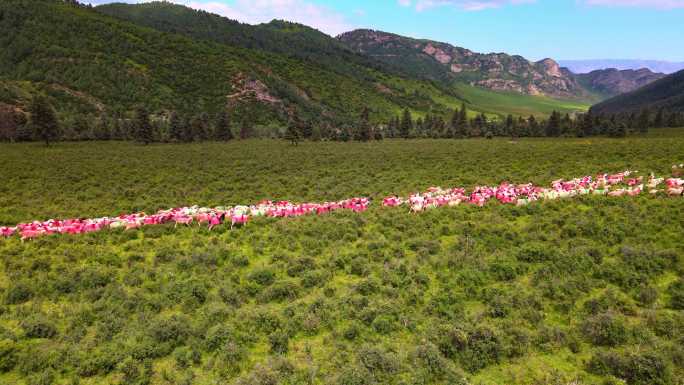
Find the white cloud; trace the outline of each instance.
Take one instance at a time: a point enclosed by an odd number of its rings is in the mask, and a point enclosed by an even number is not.
[[[333,36],[350,30],[355,27],[341,14],[327,7],[315,4],[306,0],[237,0],[229,4],[225,2],[216,0],[171,0],[174,3],[185,5],[195,9],[200,9],[246,23],[253,24],[266,23],[274,19],[279,19],[296,22],[310,26]],[[89,2],[94,5],[111,2],[115,0],[93,0]],[[129,0],[125,2],[134,3],[146,2],[149,0]]]
[[[507,5],[516,5],[536,2],[536,0],[415,0],[415,9],[418,11],[422,11],[433,8],[447,6],[457,7],[457,8],[468,11],[479,11],[489,9],[498,8]],[[406,7],[413,6],[413,0],[398,0],[399,5]]]
[[[642,7],[647,7],[661,9],[665,9],[684,8],[684,0],[582,0],[582,3],[587,5],[606,6]]]

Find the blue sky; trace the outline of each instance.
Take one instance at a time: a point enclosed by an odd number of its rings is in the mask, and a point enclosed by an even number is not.
[[[356,28],[370,28],[415,37],[447,42],[479,52],[503,52],[521,55],[534,60],[550,57],[556,59],[643,59],[684,61],[684,0],[363,0],[173,0],[173,2],[203,9],[251,24],[269,21],[274,18],[281,18],[310,25],[332,35]],[[110,2],[112,0],[92,0],[93,4]],[[129,2],[138,2],[146,0],[125,0]]]

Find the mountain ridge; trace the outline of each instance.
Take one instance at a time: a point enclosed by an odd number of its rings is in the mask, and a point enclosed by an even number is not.
[[[634,91],[616,96],[595,105],[590,110],[592,114],[608,114],[631,113],[637,113],[644,109],[657,110],[662,109],[672,112],[684,112],[684,70],[682,70],[658,80]]]
[[[659,73],[670,74],[684,69],[684,62],[680,62],[656,60],[620,59],[597,59],[593,60],[557,60],[561,65],[568,68],[576,74],[585,74],[596,70],[614,68],[620,70],[638,70],[643,68],[647,68],[655,73]]]

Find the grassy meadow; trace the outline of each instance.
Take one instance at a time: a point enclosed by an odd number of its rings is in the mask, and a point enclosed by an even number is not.
[[[22,243],[18,238],[0,239],[0,384],[369,384],[684,384],[684,199],[660,197],[588,197],[515,207],[491,203],[483,208],[463,206],[410,215],[405,208],[387,209],[376,204],[362,215],[345,212],[292,219],[257,219],[242,229],[152,226],[138,231],[106,231],[78,236],[52,236]],[[632,169],[666,176],[672,164],[684,162],[684,129],[656,130],[646,137],[562,139],[484,140],[390,140],[374,143],[303,143],[298,146],[272,140],[147,146],[118,142],[58,143],[48,149],[38,144],[0,144],[0,226],[53,217],[91,217],[196,204],[206,206],[253,203],[263,199],[320,201],[365,196],[378,200],[389,194],[407,194],[433,185],[469,187],[506,181],[546,184],[555,179]]]

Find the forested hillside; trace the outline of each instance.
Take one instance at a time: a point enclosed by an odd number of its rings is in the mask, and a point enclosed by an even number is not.
[[[159,114],[170,111],[177,111],[187,114],[215,113],[229,108],[236,120],[251,119],[253,125],[287,122],[289,110],[296,108],[305,119],[325,120],[337,125],[357,117],[365,106],[371,106],[371,119],[389,118],[405,108],[421,111],[448,111],[446,103],[456,105],[461,102],[452,95],[447,95],[428,84],[408,83],[368,68],[363,76],[351,76],[308,60],[257,50],[196,40],[178,34],[166,33],[139,26],[103,15],[89,8],[65,3],[55,0],[9,0],[0,4],[0,41],[5,48],[0,53],[1,90],[0,101],[7,109],[25,111],[32,96],[37,93],[46,94],[66,121],[77,114],[127,116],[138,106],[143,105],[150,112]],[[413,87],[419,87],[426,92],[418,92]]]
[[[592,107],[592,112],[598,114],[632,113],[647,109],[654,111],[662,109],[671,112],[684,112],[684,71],[680,71],[659,80],[635,91],[629,93],[623,94],[598,104]]]

